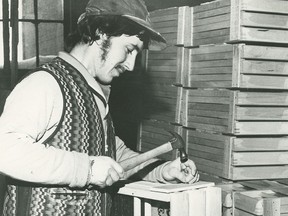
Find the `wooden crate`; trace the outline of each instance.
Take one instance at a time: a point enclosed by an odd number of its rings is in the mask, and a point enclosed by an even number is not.
[[[143,212],[146,216],[151,215],[151,212],[154,213],[152,208],[154,201],[159,201],[168,203],[169,207],[169,215],[174,216],[221,216],[221,191],[219,187],[214,187],[214,183],[210,182],[206,182],[200,181],[196,183],[191,185],[187,184],[165,184],[165,185],[157,183],[147,182],[140,181],[128,184],[121,188],[118,193],[126,195],[133,196],[134,202],[134,215],[142,215]],[[144,206],[144,208],[140,209]]]
[[[186,32],[191,24],[191,16],[190,7],[186,6],[181,6],[183,7],[174,7],[162,9],[157,10],[150,12],[150,16],[153,27],[164,36],[167,41],[168,46],[183,46],[185,41],[188,39],[186,38],[191,36],[190,35],[186,33]]]
[[[263,180],[257,181],[241,181],[236,183],[220,184],[216,184],[217,187],[221,188],[222,196],[222,216],[253,216],[257,215],[272,216],[280,215],[282,216],[287,215],[288,211],[288,205],[287,201],[288,201],[287,191],[288,187],[275,181]]]
[[[188,155],[197,165],[199,171],[224,178],[230,180],[244,180],[267,179],[280,179],[287,178],[288,172],[288,137],[263,136],[245,137],[230,136],[226,135],[208,133],[201,131],[186,129],[188,150]]]
[[[241,42],[254,43],[264,42],[264,43],[287,44],[288,30],[288,2],[280,0],[222,0],[218,1],[214,1],[197,6],[192,8],[192,17],[193,21],[191,26],[192,30],[192,38],[185,43],[185,46],[196,46],[208,44],[237,43]]]
[[[161,33],[167,39],[167,48],[161,51],[150,51],[147,53],[146,64],[146,70],[143,75],[144,97],[144,101],[143,105],[144,109],[144,117],[147,119],[152,119],[174,123],[179,123],[176,115],[177,111],[178,95],[181,93],[179,88],[177,88],[181,83],[181,75],[183,72],[184,39],[187,35],[185,31],[189,28],[187,22],[190,9],[187,5],[183,7],[176,7],[157,10],[150,13],[152,22],[155,29]]]
[[[273,92],[269,91],[241,91],[206,89],[188,89],[187,116],[187,120],[186,127],[218,133],[223,133],[237,135],[288,135],[288,117],[287,113],[288,99],[288,92],[284,91],[277,91]]]
[[[164,50],[158,51],[149,51],[146,63],[147,69],[146,73],[150,81],[165,83],[168,85],[175,84],[180,84],[180,74],[182,69],[183,63],[183,56],[184,48],[183,50],[184,42],[185,38],[191,36],[185,32],[189,29],[190,11],[190,7],[186,6],[181,7],[175,7],[153,11],[150,14],[152,23],[154,27],[167,41],[167,46]]]
[[[227,45],[211,45],[185,50],[191,55],[185,58],[185,63],[190,65],[189,69],[189,79],[186,79],[186,82],[182,83],[184,86],[196,88],[234,88],[265,89],[288,90],[288,47],[262,46],[239,44]]]
[[[245,216],[243,215],[251,216],[255,215],[264,216],[268,216],[281,215],[283,216],[288,214],[288,197],[284,195],[278,194],[274,192],[271,190],[254,190],[256,191],[252,191],[235,193],[234,198],[235,206],[234,215],[237,216]]]

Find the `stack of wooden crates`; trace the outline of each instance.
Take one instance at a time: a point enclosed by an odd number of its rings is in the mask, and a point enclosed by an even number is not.
[[[169,140],[169,134],[164,130],[173,130],[183,135],[187,144],[186,149],[190,158],[194,160],[204,180],[211,180],[221,182],[232,182],[252,180],[271,180],[288,178],[288,5],[288,1],[278,0],[217,0],[193,7],[178,7],[159,10],[151,13],[151,19],[155,26],[168,42],[168,46],[165,50],[147,53],[146,68],[146,77],[143,81],[147,89],[145,120],[141,123],[139,141],[139,150],[146,151],[155,147]],[[169,153],[162,157],[166,159],[176,158],[175,153]],[[245,215],[264,215],[259,213],[245,212]],[[229,215],[234,215],[234,211],[229,211]],[[282,210],[281,215],[285,215]]]

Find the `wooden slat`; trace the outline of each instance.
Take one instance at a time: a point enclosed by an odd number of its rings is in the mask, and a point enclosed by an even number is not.
[[[277,62],[281,61],[285,61],[287,62],[288,53],[288,49],[287,47],[283,47],[263,46],[257,46],[255,45],[251,46],[247,46],[243,44],[239,46],[241,46],[242,56],[243,58],[248,59],[252,59],[271,60],[277,60]]]
[[[284,106],[288,105],[288,96],[287,92],[263,92],[257,91],[253,92],[241,91],[234,91],[233,93],[236,101],[235,103],[239,105],[252,105],[271,106]]]
[[[171,194],[170,209],[170,214],[177,216],[175,215],[191,216],[191,214],[189,214],[189,208],[190,210],[189,202],[190,201],[187,192],[178,192],[180,193],[175,193]],[[204,205],[203,201],[201,204]],[[195,192],[194,190],[193,193]],[[188,205],[189,207],[187,207]]]
[[[232,166],[248,166],[267,165],[287,165],[288,163],[288,153],[286,152],[233,152],[232,155]]]
[[[233,146],[234,147],[232,147],[234,151],[283,151],[287,151],[288,149],[288,137],[256,137],[242,138],[238,138],[234,137],[231,141]]]
[[[237,106],[235,110],[235,119],[240,121],[243,120],[260,120],[277,121],[281,121],[288,120],[288,107],[239,107]]]
[[[266,28],[267,28],[288,29],[288,22],[287,24],[288,14],[284,15],[268,13],[258,13],[252,12],[246,11],[248,12],[243,12],[242,15],[241,19],[242,25],[251,27],[254,26]]]
[[[268,0],[240,0],[241,7],[243,10],[247,10],[263,12],[279,13],[288,14],[287,7],[288,9],[288,3],[287,1],[277,0],[272,0],[274,1]],[[236,0],[231,0],[234,1],[238,1]]]
[[[239,135],[256,135],[254,134],[261,135],[287,135],[288,122],[272,122],[257,121],[253,122],[235,122],[233,127],[232,129],[232,125],[228,125],[231,127],[229,130],[232,134]]]
[[[243,66],[243,74],[253,74],[272,75],[288,75],[288,62],[276,62],[258,61],[253,60],[251,61],[246,60],[242,62]]]
[[[287,177],[288,173],[287,168],[287,166],[257,166],[255,167],[233,167],[233,169],[231,169],[230,178],[228,179],[241,180],[262,179],[288,178]]]
[[[195,7],[195,13],[203,14],[203,12],[211,10],[216,10],[214,9],[221,8],[227,6],[229,6],[231,0],[223,0],[221,1],[214,1],[213,3],[209,3],[203,4],[199,6],[195,6],[194,9]]]
[[[288,31],[286,30],[279,29],[253,28],[244,27],[241,29],[241,33],[239,41],[245,41],[241,38],[243,38],[248,41],[260,42],[264,42],[271,43],[271,42],[276,43],[283,43],[281,44],[287,43],[287,40],[286,39],[288,35]]]
[[[206,191],[204,190],[194,190],[196,191],[187,192],[189,197],[189,216],[206,216]],[[181,215],[183,214],[179,214],[177,215]]]

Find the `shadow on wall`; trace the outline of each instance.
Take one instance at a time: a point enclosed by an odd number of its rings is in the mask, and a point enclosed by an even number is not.
[[[137,69],[132,72],[127,72],[122,75],[117,79],[113,80],[109,102],[110,109],[114,124],[116,133],[125,143],[128,147],[134,150],[137,150],[138,135],[139,125],[142,120],[152,118],[156,115],[169,112],[170,108],[166,101],[162,98],[157,95],[157,91],[153,90],[155,85],[152,85],[153,78],[147,73]]]

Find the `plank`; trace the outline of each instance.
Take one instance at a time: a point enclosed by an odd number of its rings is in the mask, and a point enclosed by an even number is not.
[[[172,15],[168,14],[163,16],[153,17],[152,12],[151,15],[151,19],[152,23],[162,22],[165,21],[170,20],[174,21],[172,20],[177,20],[178,16],[178,14],[170,14]],[[157,12],[159,12],[158,10]],[[156,14],[156,11],[155,12]]]
[[[288,93],[286,92],[265,92],[257,91],[253,92],[243,91],[235,91],[233,92],[235,99],[235,103],[238,105],[252,105],[271,106],[284,106],[288,105]]]
[[[288,2],[287,1],[277,0],[272,0],[274,1],[268,0],[242,0],[240,1],[239,1],[242,10],[249,10],[257,12],[268,12],[288,14],[287,10],[288,6]],[[236,1],[237,3],[237,0],[233,0],[231,1]]]
[[[192,158],[198,157],[201,158],[206,159],[204,158],[209,158],[209,162],[210,161],[221,163],[224,163],[224,157],[222,153],[222,155],[213,153],[214,152],[210,152],[203,150],[196,150],[194,146],[195,145],[189,145],[188,148],[188,153],[190,157],[190,154]],[[206,148],[207,150],[207,147]]]
[[[164,21],[156,23],[157,22],[153,23],[153,27],[158,30],[160,28],[166,27],[170,27],[177,26],[178,22],[177,20],[167,20],[169,21]]]
[[[232,216],[256,216],[248,212],[246,212],[242,210],[235,208],[234,211],[234,215]]]
[[[211,118],[207,117],[197,116],[188,116],[188,125],[195,123],[206,124],[211,124],[217,126],[217,125],[219,126],[228,127],[228,119],[224,119],[212,117]]]
[[[157,17],[161,17],[165,16],[163,17],[170,15],[174,15],[178,14],[178,7],[169,7],[171,8],[167,8],[155,10],[150,12],[151,19]]]
[[[288,149],[288,137],[273,137],[267,136],[269,137],[259,137],[239,138],[234,137],[231,140],[233,147],[232,147],[234,151],[287,151]]]
[[[242,27],[241,29],[241,33],[239,41],[248,41],[261,42],[274,43],[278,43],[287,44],[287,40],[286,39],[288,35],[288,31],[286,30],[287,31],[280,29],[274,29],[258,28],[254,28]],[[233,38],[233,36],[230,37]]]
[[[215,125],[199,123],[192,122],[188,121],[187,125],[183,125],[186,127],[194,129],[198,129],[208,132],[215,132],[222,133],[226,131],[227,131],[227,126],[219,125]]]
[[[272,28],[283,29],[288,29],[288,22],[287,24],[288,15],[275,14],[271,13],[258,13],[246,11],[241,14],[242,15],[241,19],[242,25],[252,27]]]
[[[270,122],[260,121],[257,121],[253,122],[235,122],[233,128],[227,130],[236,135],[240,135],[238,134],[245,135],[287,135],[288,131],[287,130],[288,126],[288,122]],[[231,127],[231,125],[228,126]]]
[[[207,206],[206,199],[206,191],[204,190],[197,190],[193,191],[188,191],[189,207],[189,216],[206,216],[206,204]],[[177,214],[180,215],[182,214]]]
[[[221,211],[222,207],[221,202],[221,189],[216,187],[207,187],[206,189],[205,187],[206,195],[206,216],[221,216]],[[195,214],[195,216],[198,216],[198,214]]]
[[[223,7],[214,8],[213,10],[207,10],[203,12],[199,12],[199,8],[204,6],[202,5],[194,7],[194,15],[193,13],[194,19],[195,21],[199,19],[203,19],[211,17],[216,17],[220,15],[227,14],[229,14],[231,10],[229,5],[224,6],[223,4]]]
[[[188,193],[184,192],[180,193],[175,193],[171,194],[170,209],[170,214],[168,215],[178,215],[189,216],[189,200]],[[203,206],[203,203],[202,204]]]
[[[230,51],[231,50],[226,51],[226,50],[222,52],[205,53],[201,53],[197,54],[197,52],[193,52],[198,50],[200,49],[191,49],[193,57],[193,62],[206,61],[211,60],[215,60],[230,59],[228,58],[232,59],[233,54],[232,50]]]
[[[274,62],[249,60],[245,60],[241,62],[243,67],[242,72],[244,74],[253,74],[272,75],[288,75],[288,62]]]
[[[216,10],[214,9],[221,8],[227,6],[231,5],[230,4],[230,0],[223,0],[221,1],[215,1],[204,4],[198,5],[200,6],[196,6],[194,7],[195,9],[195,14],[203,14],[203,12],[211,10]]]
[[[232,156],[232,166],[245,166],[270,165],[287,165],[288,163],[288,153],[286,152],[233,152],[231,158]]]
[[[240,44],[242,45],[238,45],[241,47],[242,53],[243,58],[248,59],[253,59],[272,60],[277,60],[277,62],[282,63],[278,61],[287,61],[288,55],[288,48],[279,46],[281,47],[266,46],[252,45],[247,46],[243,44]]]
[[[201,26],[209,24],[221,22],[225,21],[229,21],[230,19],[230,15],[227,13],[223,14],[221,14],[217,16],[209,17],[202,19],[204,18],[200,19],[195,19],[193,23],[193,25],[194,27],[199,26]]]
[[[230,24],[230,20],[222,20],[224,21],[220,21],[216,23],[213,23],[205,25],[199,26],[195,26],[193,27],[193,31],[194,37],[199,33],[204,32],[208,32],[210,31],[222,29],[229,28]]]
[[[243,120],[268,120],[279,121],[288,120],[288,107],[243,107],[237,106],[235,110],[235,119],[240,121]]]
[[[170,183],[164,184],[159,184],[154,186],[150,188],[151,191],[165,193],[172,193],[185,191],[190,190],[194,190],[204,188],[211,187],[215,185],[213,182],[199,181],[198,182],[191,184],[180,183],[176,184],[168,184]]]
[[[234,167],[231,171],[229,179],[238,180],[243,180],[262,179],[272,179],[279,178],[279,179],[283,178],[287,178],[288,173],[287,168],[287,166],[257,166],[255,167]]]

